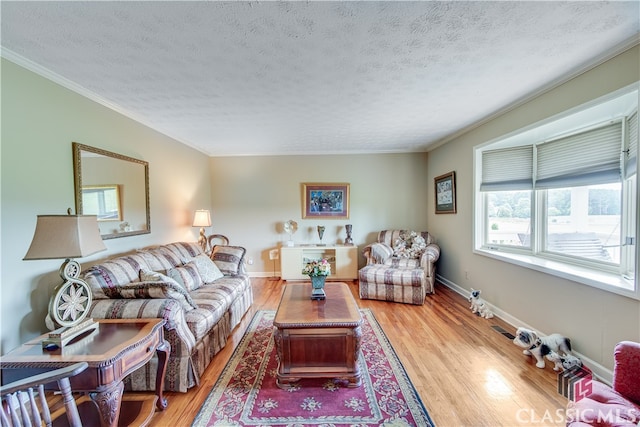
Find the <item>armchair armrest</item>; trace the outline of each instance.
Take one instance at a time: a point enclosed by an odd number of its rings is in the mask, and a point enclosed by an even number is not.
[[[619,343],[615,346],[614,355],[615,362],[613,380],[613,389],[626,398],[640,405],[640,343],[628,341],[624,341]]]
[[[363,250],[363,254],[367,261],[367,265],[376,264],[384,264],[393,254],[393,250],[388,244],[382,243],[377,242],[366,246]]]
[[[439,259],[440,253],[440,249],[438,245],[434,243],[430,243],[425,249],[421,257],[420,262],[421,267],[424,269],[428,277],[432,277],[435,262]]]

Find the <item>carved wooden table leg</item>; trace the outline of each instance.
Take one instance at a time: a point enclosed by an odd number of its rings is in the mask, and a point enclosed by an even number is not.
[[[100,413],[101,418],[100,421],[102,427],[117,427],[120,413],[121,403],[124,385],[120,380],[114,387],[105,391],[90,393],[90,397],[96,404]]]
[[[158,410],[162,411],[166,408],[168,404],[167,399],[163,396],[164,382],[166,372],[167,364],[170,352],[170,344],[166,340],[162,340],[164,341],[156,348],[156,353],[158,357],[158,364],[156,378],[156,393],[158,397],[156,404]]]

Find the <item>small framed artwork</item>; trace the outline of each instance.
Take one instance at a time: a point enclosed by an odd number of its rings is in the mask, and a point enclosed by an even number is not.
[[[349,196],[350,184],[346,183],[302,183],[302,218],[344,219],[349,219]]]
[[[445,214],[456,213],[456,186],[455,171],[453,171],[434,178],[435,190],[435,201],[436,203],[435,214]]]

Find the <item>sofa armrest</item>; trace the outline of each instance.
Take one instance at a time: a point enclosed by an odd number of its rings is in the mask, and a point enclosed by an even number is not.
[[[626,398],[640,405],[640,343],[628,341],[623,341],[616,345],[614,351],[614,358],[615,362],[613,380],[613,389]]]
[[[367,261],[367,265],[376,264],[384,264],[393,254],[393,250],[388,244],[382,243],[377,242],[366,246],[363,250],[363,254]]]
[[[185,354],[190,354],[195,345],[196,340],[193,334],[189,329],[185,317],[185,313],[180,302],[173,299],[147,298],[142,299],[102,299],[93,301],[88,316],[97,319],[125,319],[148,318],[161,318],[165,320],[164,329],[176,334],[184,346]],[[172,354],[177,350],[172,343]]]

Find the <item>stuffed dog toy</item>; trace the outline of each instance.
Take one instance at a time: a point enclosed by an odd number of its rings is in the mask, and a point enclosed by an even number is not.
[[[537,362],[536,365],[539,368],[545,368],[544,356],[552,351],[562,356],[570,355],[571,349],[570,340],[560,334],[552,334],[548,336],[540,337],[534,331],[521,327],[516,330],[516,334],[513,343],[525,349],[522,354],[534,356]]]
[[[542,349],[543,353],[547,350],[549,352],[544,355],[547,359],[555,364],[554,371],[562,371],[575,368],[576,367],[582,367],[583,365],[582,361],[578,358],[570,354],[562,356],[543,345]]]
[[[475,290],[471,287],[471,293],[468,299],[471,304],[470,307],[471,310],[474,314],[478,312],[478,306],[481,301],[482,300],[480,296],[481,292],[480,290]]]
[[[483,318],[488,319],[493,317],[493,312],[489,309],[488,305],[484,299],[480,297],[481,291],[471,288],[471,293],[468,299],[471,304],[470,308],[474,314],[477,314]]]

